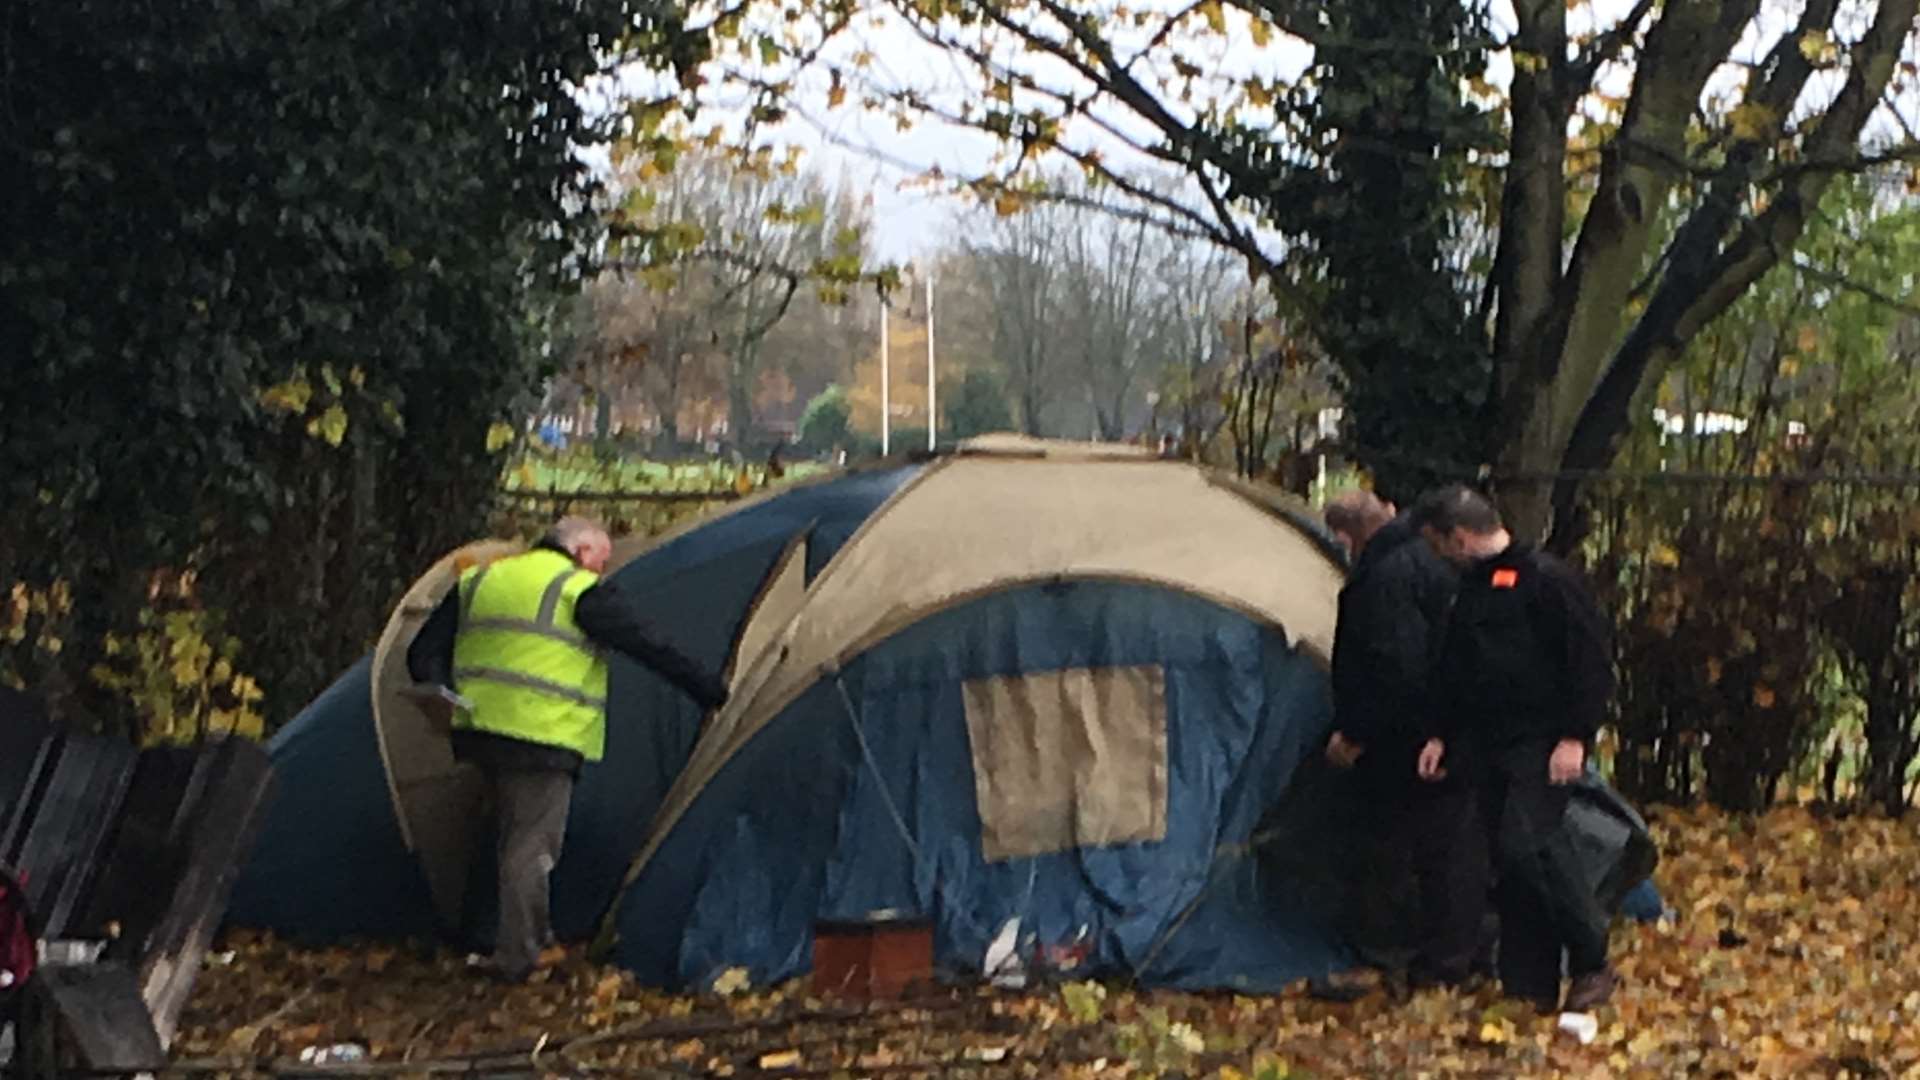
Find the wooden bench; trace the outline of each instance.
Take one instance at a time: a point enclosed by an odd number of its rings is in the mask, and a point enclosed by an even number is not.
[[[94,1070],[141,1072],[163,1066],[166,1052],[227,902],[239,868],[259,829],[272,769],[262,746],[234,738],[194,747],[159,747],[137,752],[127,743],[102,737],[54,732],[41,737],[11,806],[0,819],[0,861],[25,873],[24,891],[43,941],[57,946],[48,962],[36,970],[21,994],[17,1073],[39,1077],[76,1064]]]

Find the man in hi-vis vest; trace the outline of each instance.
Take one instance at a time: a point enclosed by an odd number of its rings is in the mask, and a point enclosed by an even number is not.
[[[618,651],[660,673],[709,710],[725,702],[726,688],[712,675],[660,640],[613,584],[599,579],[612,550],[605,530],[591,521],[571,516],[558,522],[538,544],[525,553],[466,570],[408,647],[408,668],[415,681],[456,687],[472,706],[453,720],[452,742],[456,757],[480,766],[495,804],[499,836],[499,920],[493,964],[497,977],[522,982],[539,967],[543,950],[553,943],[549,919],[548,876],[559,858],[574,780],[583,763],[601,759],[605,740],[608,671],[602,650]]]

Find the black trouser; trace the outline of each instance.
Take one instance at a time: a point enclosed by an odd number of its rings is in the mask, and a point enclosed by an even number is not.
[[[1485,906],[1486,873],[1470,789],[1458,781],[1427,783],[1413,776],[1410,758],[1406,768],[1391,775],[1362,768],[1355,776],[1366,811],[1364,845],[1353,865],[1351,932],[1364,959],[1380,967],[1397,968],[1411,953],[1410,973],[1417,978],[1453,982],[1469,975],[1481,941],[1479,925]]]
[[[1606,967],[1608,916],[1578,871],[1577,858],[1562,824],[1569,796],[1567,787],[1550,783],[1548,768],[1553,743],[1535,742],[1489,751],[1469,751],[1467,764],[1495,880],[1494,898],[1500,921],[1499,976],[1507,994],[1537,1000],[1558,1000],[1563,958],[1567,974],[1577,977]]]

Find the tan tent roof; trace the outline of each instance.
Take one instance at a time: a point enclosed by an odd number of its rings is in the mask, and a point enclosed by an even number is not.
[[[447,925],[459,925],[465,886],[471,824],[480,793],[476,775],[455,760],[447,733],[404,697],[403,691],[413,684],[406,667],[406,649],[443,597],[453,589],[464,569],[519,553],[525,546],[515,542],[488,540],[469,544],[443,557],[411,586],[391,615],[374,652],[371,679],[371,699],[377,737],[403,843],[420,857],[437,913]]]
[[[762,643],[757,656],[739,656],[733,698],[712,717],[654,823],[647,847],[632,870],[636,873],[702,788],[741,747],[811,685],[890,635],[942,609],[1023,584],[1062,579],[1130,581],[1162,585],[1212,600],[1282,629],[1300,648],[1323,660],[1330,655],[1342,571],[1315,539],[1275,509],[1274,495],[1218,482],[1213,473],[1188,463],[1155,459],[1137,448],[1055,443],[997,435],[963,445],[960,454],[935,462],[876,511],[808,588],[801,604],[766,604],[743,631],[742,638]],[[778,619],[777,629],[755,624],[759,619]]]

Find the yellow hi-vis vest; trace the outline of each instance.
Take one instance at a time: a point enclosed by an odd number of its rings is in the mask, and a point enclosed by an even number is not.
[[[460,579],[460,620],[454,648],[454,682],[473,707],[454,721],[455,728],[474,730],[577,751],[588,761],[600,761],[604,750],[608,666],[575,622],[574,609],[579,596],[596,583],[598,576],[577,566],[566,556],[544,548],[465,570]]]

